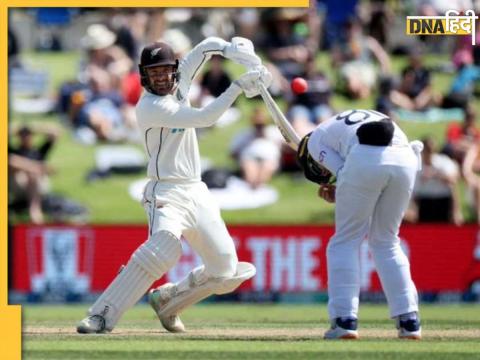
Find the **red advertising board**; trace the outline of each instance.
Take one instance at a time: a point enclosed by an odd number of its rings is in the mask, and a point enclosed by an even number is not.
[[[39,227],[33,226],[19,226],[14,228],[9,262],[11,275],[11,290],[18,292],[41,292],[56,286],[67,286],[71,291],[79,293],[102,291],[115,276],[121,265],[127,262],[132,252],[147,238],[147,228],[143,226],[115,226],[82,227],[62,226]],[[239,259],[253,263],[257,269],[257,275],[241,287],[241,291],[313,292],[326,290],[327,281],[325,252],[329,237],[333,234],[335,228],[328,226],[230,226],[229,230],[236,243]],[[474,256],[477,246],[478,226],[455,227],[448,225],[403,226],[401,232],[402,246],[410,260],[413,278],[420,292],[464,292],[474,280],[480,280],[480,259]],[[361,285],[363,291],[377,291],[381,289],[366,241],[361,248]],[[182,278],[193,268],[202,262],[188,246],[188,241],[183,241],[183,255],[179,262],[161,281],[177,281]]]

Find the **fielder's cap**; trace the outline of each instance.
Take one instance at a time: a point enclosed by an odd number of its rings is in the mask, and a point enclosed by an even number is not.
[[[177,63],[175,55],[171,46],[164,42],[154,42],[144,48],[141,54],[141,60],[140,62],[143,67],[150,67],[164,65],[170,65],[174,66],[178,64]]]
[[[103,24],[92,24],[87,28],[87,32],[85,36],[81,39],[81,43],[84,48],[90,50],[97,50],[106,48],[114,44],[116,39],[116,35],[111,31]]]

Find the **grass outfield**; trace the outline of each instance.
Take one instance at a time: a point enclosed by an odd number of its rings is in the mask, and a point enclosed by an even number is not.
[[[196,306],[185,312],[183,319],[188,329],[186,334],[171,334],[161,329],[158,321],[148,306],[140,305],[127,313],[112,334],[104,335],[79,335],[75,333],[75,322],[82,318],[88,306],[23,306],[23,359],[250,359],[450,359],[480,359],[480,322],[478,305],[422,305],[423,341],[409,341],[397,339],[393,321],[389,320],[386,305],[365,305],[360,308],[360,341],[323,341],[322,336],[327,327],[326,305],[272,305],[214,304],[210,303]]]

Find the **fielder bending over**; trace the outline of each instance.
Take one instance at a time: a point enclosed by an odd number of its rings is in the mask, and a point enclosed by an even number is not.
[[[395,318],[400,338],[421,339],[421,329],[418,314],[418,300],[416,288],[411,278],[409,262],[400,246],[399,228],[413,189],[416,172],[420,165],[419,154],[424,146],[418,141],[409,143],[405,134],[387,115],[371,110],[348,110],[329,119],[321,124],[301,141],[297,156],[308,179],[320,184],[319,196],[329,202],[336,202],[335,218],[336,230],[327,247],[329,311],[331,327],[324,335],[324,339],[358,339],[357,323],[360,287],[360,268],[359,259],[361,242],[367,237],[370,250],[388,302],[391,317]],[[332,173],[337,178],[336,185],[330,184]]]
[[[125,311],[132,307],[145,293],[157,279],[161,278],[179,260],[181,253],[180,237],[184,236],[203,261],[203,265],[192,270],[185,279],[176,284],[169,283],[149,292],[149,301],[165,329],[172,332],[183,332],[185,328],[178,315],[185,308],[213,294],[229,293],[255,274],[255,267],[250,263],[238,261],[234,244],[220,215],[219,209],[206,186],[201,180],[200,160],[195,128],[207,127],[214,124],[243,91],[248,98],[258,95],[258,82],[262,81],[268,88],[271,81],[271,76],[254,53],[252,44],[248,39],[236,38],[229,42],[213,37],[200,42],[180,63],[167,43],[156,42],[143,49],[139,66],[142,85],[146,90],[136,106],[137,121],[143,133],[144,144],[149,159],[147,172],[150,179],[144,191],[143,204],[148,217],[149,229],[148,239],[133,253],[128,263],[88,311],[88,316],[77,325],[78,333],[101,333],[111,331]],[[214,101],[205,107],[200,109],[190,107],[187,96],[192,81],[212,55],[220,55],[251,68],[257,65],[257,70],[251,70],[232,83],[229,88]]]

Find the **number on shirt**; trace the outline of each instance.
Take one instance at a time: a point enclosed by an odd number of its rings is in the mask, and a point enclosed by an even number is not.
[[[342,113],[337,116],[336,120],[340,121],[344,120],[344,121],[347,126],[356,124],[365,120],[369,118],[374,115],[379,116],[383,119],[384,118],[386,118],[386,115],[376,111],[372,110],[349,110],[351,111],[346,111]]]

